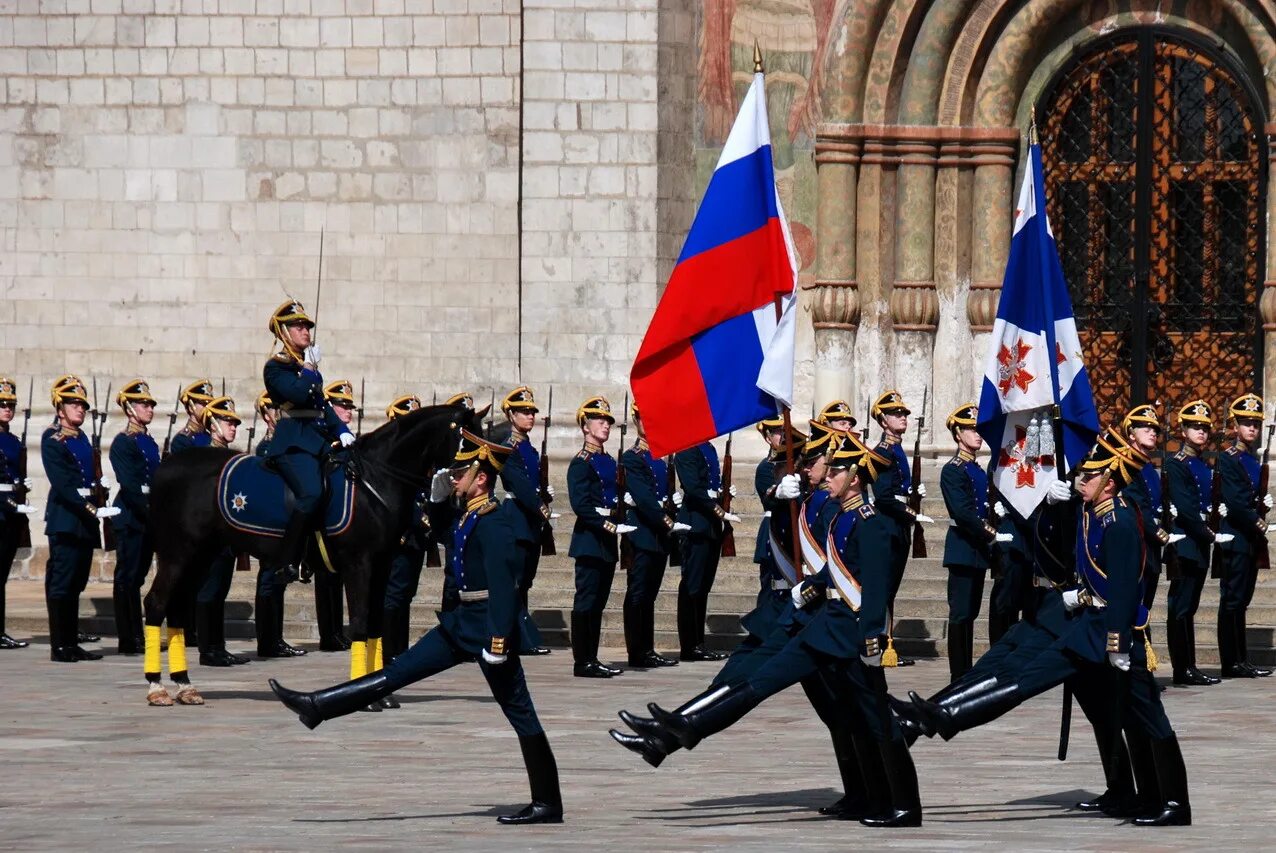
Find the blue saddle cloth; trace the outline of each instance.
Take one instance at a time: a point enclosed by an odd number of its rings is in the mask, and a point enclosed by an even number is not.
[[[293,498],[281,476],[264,465],[265,459],[240,454],[228,460],[219,477],[217,500],[219,511],[228,524],[236,529],[258,535],[282,537],[292,510]],[[327,489],[328,496],[324,516],[324,533],[329,536],[341,535],[350,525],[354,515],[354,489],[340,466],[328,474]]]

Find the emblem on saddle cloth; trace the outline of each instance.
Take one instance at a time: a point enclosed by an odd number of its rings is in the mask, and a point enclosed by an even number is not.
[[[217,499],[218,508],[223,518],[232,528],[253,534],[281,538],[292,510],[293,497],[279,474],[265,465],[262,459],[241,454],[230,459],[223,468],[218,482]],[[341,467],[328,474],[326,486],[327,501],[323,516],[323,532],[328,537],[340,535],[351,525],[354,513],[354,488]]]

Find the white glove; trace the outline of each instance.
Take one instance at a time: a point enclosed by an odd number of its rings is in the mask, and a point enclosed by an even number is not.
[[[1273,496],[1270,494],[1265,494],[1262,501],[1264,508],[1271,509],[1276,501],[1273,500]]]
[[[737,487],[733,484],[729,484],[728,489],[729,493],[733,498],[737,496]],[[1268,501],[1272,500],[1271,499],[1270,494],[1268,497]],[[1272,506],[1269,502],[1268,507]]]
[[[718,490],[712,489],[706,489],[707,495],[711,499],[716,499],[718,496]]]
[[[926,515],[922,514],[918,514],[914,517],[916,522],[928,524],[934,524],[934,519]]]
[[[431,502],[436,503],[444,501],[453,491],[453,485],[449,469],[439,469],[433,476],[431,482],[429,498]]]
[[[1176,506],[1172,503],[1170,503],[1168,508],[1169,508],[1170,515],[1174,518],[1177,518],[1179,514]]]
[[[636,501],[630,493],[626,492],[623,497],[623,502],[627,505],[631,507],[636,507]]]
[[[1214,542],[1220,544],[1225,544],[1232,541],[1235,537],[1234,534],[1216,533],[1214,536]]]
[[[356,442],[356,438],[351,432],[342,432],[339,437],[339,441],[342,447],[348,447]]]
[[[34,482],[32,478],[28,477],[23,480],[22,484],[27,490],[31,490],[34,486]]]
[[[681,508],[684,500],[684,494],[682,490],[677,490],[672,496],[672,501],[676,507]]]
[[[880,668],[882,665],[882,652],[872,656],[860,655],[861,661],[867,666],[876,668]]]
[[[104,519],[111,518],[122,513],[120,508],[111,506],[109,507],[98,508],[95,512],[96,519]]]
[[[626,534],[634,532],[637,528],[636,526],[627,524],[618,524],[615,531],[619,534]]]
[[[1071,589],[1063,592],[1062,596],[1065,607],[1069,612],[1074,610],[1082,606],[1080,599],[1080,591],[1075,589]]]
[[[1073,491],[1071,485],[1066,481],[1057,480],[1049,485],[1047,496],[1047,502],[1052,505],[1067,502],[1073,497]]]
[[[1225,518],[1228,516],[1228,510],[1227,505],[1224,503],[1218,506],[1218,513],[1220,517]]]
[[[916,493],[921,497],[925,497],[927,493],[926,486],[924,483],[918,483],[916,487]]]
[[[610,508],[600,507],[595,508],[597,514],[603,517],[609,517],[614,513]]]
[[[1006,543],[1013,542],[1014,538],[1013,534],[1007,533],[997,533],[994,538],[994,542],[1001,543]]]
[[[1003,518],[1007,517],[1008,513],[1006,506],[1001,501],[997,501],[993,507],[993,511],[999,518]]]
[[[789,500],[796,499],[800,496],[801,490],[800,477],[796,474],[788,474],[782,477],[775,490],[775,496],[780,499]]]
[[[38,512],[38,508],[29,504],[24,503],[17,506],[16,511],[21,514],[30,515]]]
[[[1173,533],[1169,534],[1167,544],[1171,545],[1176,543],[1186,538],[1185,534],[1179,533]]]
[[[691,531],[691,526],[687,524],[679,522],[675,522],[670,531],[675,533]]]
[[[1127,653],[1108,652],[1108,661],[1111,665],[1124,672],[1130,671],[1130,655]]]
[[[723,521],[731,523],[741,523],[741,517],[733,513],[724,513],[723,517]]]
[[[556,512],[551,512],[549,515],[549,520],[553,521],[552,520],[560,518],[561,514]]]
[[[500,501],[503,502],[515,499],[511,493],[502,491],[500,494]]]
[[[791,599],[794,606],[800,610],[803,606],[803,602],[802,589],[803,583],[799,582],[799,583],[790,588]]]
[[[545,487],[545,491],[551,501],[555,498],[556,493],[552,485],[548,485]]]
[[[322,354],[318,345],[314,344],[305,349],[303,355],[303,362],[317,367],[321,360]]]
[[[508,658],[507,654],[503,654],[497,655],[490,652],[486,649],[482,649],[482,660],[491,665],[498,665],[506,662]]]
[[[105,489],[110,490],[115,485],[111,478],[104,475],[99,481],[99,486]]]

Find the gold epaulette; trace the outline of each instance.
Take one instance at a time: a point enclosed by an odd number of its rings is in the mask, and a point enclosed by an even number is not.
[[[866,503],[858,509],[861,518],[867,519],[876,515],[876,511],[873,504]]]
[[[1190,457],[1186,450],[1181,449],[1172,457],[1176,460],[1180,461],[1184,461]]]
[[[482,516],[490,513],[498,509],[500,505],[494,499],[478,509],[475,514]]]
[[[592,454],[587,448],[582,448],[578,453],[576,458],[584,460],[588,460]]]
[[[1228,455],[1234,456],[1241,452],[1240,447],[1233,445],[1225,449],[1224,453]]]

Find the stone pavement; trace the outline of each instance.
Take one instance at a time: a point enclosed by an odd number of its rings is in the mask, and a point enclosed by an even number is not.
[[[309,732],[274,700],[265,683],[271,675],[296,688],[321,687],[345,678],[346,655],[317,653],[295,660],[257,662],[230,670],[194,669],[194,678],[209,702],[205,707],[147,708],[139,658],[109,655],[101,663],[51,665],[44,642],[27,650],[0,653],[0,768],[0,848],[24,850],[222,849],[567,849],[664,850],[735,849],[840,849],[859,844],[879,849],[978,849],[991,843],[1014,850],[1264,848],[1276,823],[1269,774],[1276,735],[1270,707],[1276,681],[1230,682],[1215,688],[1169,689],[1166,703],[1188,758],[1196,825],[1184,831],[1144,830],[1068,810],[1069,804],[1102,784],[1093,742],[1076,711],[1070,761],[1057,763],[1058,692],[1031,702],[995,724],[950,742],[922,741],[914,749],[927,811],[922,829],[887,832],[820,818],[813,809],[836,799],[837,778],[827,737],[797,688],[771,700],[734,728],[653,770],[606,737],[618,707],[640,708],[651,699],[672,706],[702,688],[716,664],[682,665],[673,670],[628,673],[610,682],[574,680],[563,652],[526,662],[534,698],[558,757],[568,817],[564,826],[518,829],[497,826],[494,816],[528,801],[527,784],[514,736],[490,697],[476,665],[460,667],[405,691],[401,711],[347,716]],[[927,661],[889,675],[897,693],[912,687],[928,693],[947,679],[944,661]],[[249,653],[249,643],[231,643],[234,650]]]

